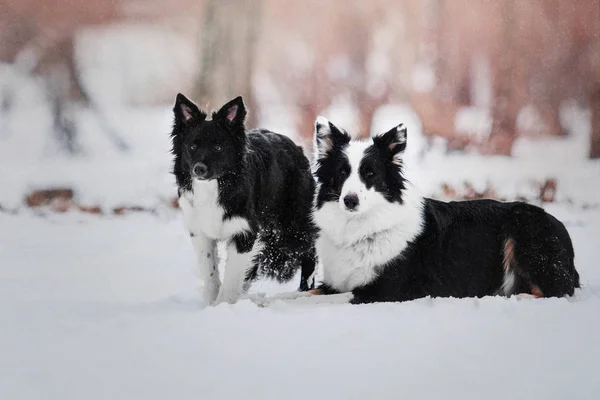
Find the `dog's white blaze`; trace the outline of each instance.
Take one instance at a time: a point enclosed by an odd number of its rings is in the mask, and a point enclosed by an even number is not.
[[[351,193],[357,194],[359,196],[367,190],[363,182],[361,181],[359,173],[359,168],[361,161],[364,157],[365,150],[370,146],[370,142],[364,142],[352,141],[344,151],[350,165],[350,174],[344,183],[341,191],[340,202],[343,207],[343,197]]]
[[[340,291],[350,291],[373,280],[378,272],[376,268],[384,265],[401,254],[405,247],[421,233],[423,224],[423,201],[416,188],[409,185],[402,193],[404,204],[386,202],[359,213],[351,213],[342,209],[333,202],[325,203],[323,207],[315,211],[315,220],[321,231],[316,243],[318,256],[323,265],[324,280]]]
[[[352,141],[345,150],[346,157],[348,158],[351,169],[350,175],[344,183],[341,192],[340,198],[338,203],[341,210],[347,211],[344,202],[344,196],[352,193],[357,195],[359,200],[359,204],[354,213],[363,213],[374,207],[382,206],[389,203],[382,194],[378,192],[372,186],[369,190],[360,177],[359,170],[360,164],[365,155],[367,148],[373,144],[372,141]]]

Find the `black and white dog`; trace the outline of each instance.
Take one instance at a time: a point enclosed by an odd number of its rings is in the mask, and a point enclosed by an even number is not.
[[[523,293],[539,297],[570,296],[579,285],[579,277],[574,265],[574,253],[570,237],[563,224],[540,208],[520,202],[504,203],[491,200],[443,202],[421,197],[403,175],[403,156],[407,143],[407,129],[402,125],[366,141],[352,141],[349,135],[320,116],[316,122],[316,151],[314,171],[317,182],[315,201],[315,221],[320,229],[316,252],[323,265],[323,282],[320,293],[352,292],[352,303],[389,301],[404,301],[424,297],[479,297],[489,295],[510,295]]]
[[[300,266],[302,270],[300,289],[307,290],[316,263],[314,243],[317,231],[312,218],[312,204],[315,185],[308,160],[301,149],[288,137],[263,130],[246,132],[244,125],[246,111],[242,98],[237,96],[210,117],[182,94],[178,94],[174,108],[175,119],[172,134],[174,161],[174,173],[178,187],[179,202],[197,257],[201,278],[204,283],[204,297],[207,305],[225,302],[234,303],[257,275],[265,276],[288,282]],[[216,245],[217,241],[226,241],[227,255],[223,283],[220,282]]]

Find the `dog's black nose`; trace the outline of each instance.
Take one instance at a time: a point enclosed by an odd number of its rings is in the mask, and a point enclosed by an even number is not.
[[[196,163],[193,168],[193,171],[194,175],[201,178],[206,176],[208,169],[206,165],[202,163]]]
[[[356,208],[359,204],[359,199],[357,195],[353,193],[350,193],[344,197],[344,203],[347,209],[352,210],[356,209]]]

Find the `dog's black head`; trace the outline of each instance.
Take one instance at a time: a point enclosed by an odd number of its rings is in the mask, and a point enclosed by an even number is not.
[[[319,185],[316,197],[316,205],[319,210],[325,203],[337,202],[342,210],[351,213],[361,213],[366,212],[386,202],[397,202],[402,204],[402,191],[405,187],[406,183],[402,173],[402,159],[407,139],[407,131],[403,123],[387,132],[363,141],[352,141],[349,135],[324,118],[319,116],[315,125],[315,176]]]
[[[246,136],[244,124],[246,112],[242,97],[238,97],[228,102],[218,111],[212,114],[212,119],[207,119],[207,114],[199,108],[182,94],[178,94],[174,108],[175,121],[172,135],[175,160],[174,171],[179,186],[189,189],[191,185],[192,179],[205,180],[217,179],[240,170],[246,145]]]

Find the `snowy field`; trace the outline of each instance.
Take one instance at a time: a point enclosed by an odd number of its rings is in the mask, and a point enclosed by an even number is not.
[[[558,182],[554,202],[545,207],[565,223],[573,238],[583,288],[571,299],[518,300],[495,297],[479,299],[423,299],[407,303],[354,306],[276,302],[262,309],[249,300],[205,309],[195,271],[193,251],[179,213],[166,206],[175,193],[169,150],[170,107],[129,108],[118,105],[103,110],[132,149],[120,154],[98,128],[97,120],[84,109],[77,114],[84,154],[69,158],[53,147],[48,106],[30,99],[43,98],[37,87],[19,83],[18,108],[0,117],[0,399],[86,399],[323,399],[600,399],[600,162],[586,160],[590,119],[577,110],[563,115],[570,137],[539,142],[519,139],[513,158],[444,153],[444,147],[421,136],[419,123],[405,106],[391,106],[379,113],[374,131],[384,131],[403,121],[408,127],[409,178],[427,195],[444,199],[443,183],[452,187],[460,198],[466,182],[480,193],[491,187],[496,196],[508,199],[520,197],[536,202],[540,183],[549,178]],[[40,214],[23,206],[23,198],[33,190],[55,187],[72,188],[78,204],[110,210],[121,205],[153,208],[156,214],[136,213],[123,216],[98,216],[74,212]],[[251,290],[267,296],[296,289],[298,278],[286,286],[261,281]],[[262,118],[261,126],[293,136],[292,122]],[[335,123],[352,131],[351,119],[339,109],[323,112]],[[469,130],[474,118],[461,122],[461,129]]]
[[[141,214],[110,218],[77,213],[40,217],[25,211],[16,215],[0,214],[0,398],[5,399],[284,399],[327,398],[352,399],[511,399],[597,399],[600,392],[600,249],[599,245],[600,211],[554,206],[548,209],[564,221],[574,239],[577,267],[581,273],[583,288],[571,299],[518,300],[495,297],[479,299],[425,299],[405,303],[356,306],[346,305],[312,305],[277,302],[263,309],[246,299],[236,304],[204,308],[194,272],[194,255],[179,214],[172,212],[159,217]],[[260,281],[253,290],[270,294],[293,290],[296,281],[285,286]]]

